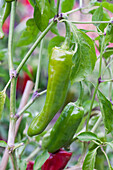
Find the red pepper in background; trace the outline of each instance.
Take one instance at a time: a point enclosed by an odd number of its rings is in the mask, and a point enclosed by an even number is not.
[[[27,166],[26,170],[33,170],[34,162],[33,161],[29,161],[27,165]]]
[[[62,149],[61,148],[58,152],[54,153],[50,153],[50,156],[43,165],[42,164],[41,170],[60,170],[64,169],[70,159],[72,155],[72,153],[70,152],[68,152]]]
[[[16,89],[19,94],[22,94],[24,91],[26,84],[28,80],[31,80],[31,77],[25,72],[23,72],[23,77],[19,76],[18,75],[17,81],[17,85]],[[31,66],[29,65],[28,64],[28,69],[32,76],[33,76],[33,71]]]

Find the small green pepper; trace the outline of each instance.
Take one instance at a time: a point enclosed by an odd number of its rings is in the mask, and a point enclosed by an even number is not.
[[[49,151],[47,152],[53,153],[60,149],[60,148],[65,147],[69,145],[81,121],[84,114],[84,111],[82,107],[78,107],[75,103],[70,103],[66,105],[60,116],[54,125],[51,131],[44,136],[42,142],[42,148],[46,149]]]
[[[45,104],[41,112],[34,118],[29,127],[28,131],[28,135],[31,136],[39,134],[43,131],[55,115],[59,110],[63,104],[65,100],[68,89],[69,83],[70,72],[72,64],[72,60],[73,52],[71,51],[65,50],[60,47],[54,47],[51,54],[49,63],[48,74],[49,80],[48,78],[47,93]]]

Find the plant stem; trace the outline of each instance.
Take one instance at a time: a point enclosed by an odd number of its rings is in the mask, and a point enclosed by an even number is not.
[[[78,8],[72,10],[65,13],[65,14],[69,15],[67,14],[71,14],[78,11],[89,8],[89,6],[86,7]]]
[[[86,127],[86,131],[88,131],[88,127],[91,113],[94,101],[95,97],[96,94],[98,89],[99,83],[99,82],[97,79],[97,83],[93,94],[91,102],[89,111],[87,121]],[[104,41],[105,37],[104,36],[102,42],[101,47],[100,58],[99,71],[98,75],[98,79],[101,77],[101,71],[102,61],[102,57],[104,49]]]
[[[10,122],[9,126],[8,141],[9,152],[12,152],[12,149],[14,145],[14,141],[15,125],[15,121],[13,117],[15,113],[15,109],[16,95],[16,91],[15,93],[16,87],[16,81],[14,77],[13,77],[11,81],[10,94]],[[13,3],[12,1],[11,11],[10,24],[9,33],[8,46],[8,50],[9,66],[9,71],[11,77],[11,72],[13,69],[13,43],[14,27],[15,18],[16,6],[16,1],[14,1]],[[12,163],[14,163],[13,161]]]
[[[9,33],[8,45],[8,49],[9,63],[9,71],[13,70],[13,42],[14,28],[15,17],[16,7],[16,1],[13,1],[11,5],[12,5],[11,10],[10,24]]]
[[[33,100],[32,97],[27,104],[23,107],[24,108],[20,110],[20,111],[14,116],[19,117],[31,106],[37,98],[36,96]],[[46,90],[43,91],[39,93],[38,92],[38,97],[46,93],[48,91]]]
[[[109,89],[109,96],[108,96],[110,100],[112,98],[111,93],[112,95],[112,84],[113,80],[112,77],[112,73],[110,67],[107,67],[107,63],[106,60],[104,60],[106,68],[107,68],[109,75],[110,80],[103,81],[105,82],[108,81],[106,82],[110,82]]]
[[[112,167],[109,160],[107,155],[102,146],[101,149],[101,150],[104,154],[107,160],[109,168],[109,170],[112,170]]]
[[[33,87],[33,82],[29,81],[27,83],[22,97],[18,111],[19,110],[21,110],[26,104],[28,100],[30,94]],[[0,166],[0,170],[5,170],[8,162],[9,156],[9,152],[8,147],[7,147],[4,152],[1,162]],[[15,130],[15,138],[17,133],[22,117],[22,116],[17,120]]]
[[[25,159],[27,163],[29,161],[42,149],[38,147]]]
[[[94,133],[100,124],[100,123],[102,119],[102,115],[101,114],[97,121],[93,127],[91,131],[92,132]]]
[[[73,21],[69,20],[69,22],[71,22],[75,24],[98,24],[101,23],[99,24],[111,23],[111,21]]]
[[[42,50],[43,45],[43,41],[42,39],[40,46],[39,57],[37,69],[36,81],[35,82],[34,92],[38,90],[39,83],[40,71],[41,64]]]
[[[80,0],[79,6],[81,10],[82,7],[82,2],[83,4],[82,0]]]
[[[13,170],[18,170],[16,157],[15,152],[14,152],[10,155],[11,159],[12,163],[13,161]]]
[[[25,56],[19,65],[16,70],[17,71],[17,75],[18,74],[24,65],[25,63],[28,59],[34,50],[43,38],[48,32],[51,28],[56,22],[52,21],[44,31],[43,31],[35,42]]]
[[[59,12],[60,0],[57,0],[57,14],[58,16]]]

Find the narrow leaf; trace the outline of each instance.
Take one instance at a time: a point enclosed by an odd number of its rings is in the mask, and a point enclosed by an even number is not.
[[[97,148],[93,150],[88,152],[85,158],[82,169],[85,170],[93,170],[94,168],[95,163],[95,159],[98,147]]]
[[[113,130],[113,111],[111,102],[98,90],[98,97],[100,105],[100,108],[102,113],[104,125],[107,132],[108,133],[112,132]]]
[[[104,9],[103,11],[103,15],[102,13],[103,16],[102,21],[109,21],[110,20],[110,16],[109,15]],[[102,23],[100,24],[96,24],[98,25],[100,30],[104,32],[105,27],[106,29],[107,23]],[[89,13],[93,14],[93,18],[94,16],[94,14],[97,9],[92,9],[94,10],[90,10]],[[101,17],[100,15],[100,19],[99,17],[97,17],[97,21],[99,19],[100,21]],[[98,14],[97,13],[97,15],[98,15]],[[94,19],[95,21],[95,18]]]
[[[50,18],[51,18],[55,16],[57,12],[55,4],[55,1],[53,0],[49,0],[50,8]]]
[[[36,4],[36,1],[34,0],[29,0],[29,2],[34,8]]]
[[[32,18],[28,20],[27,20],[26,24],[26,28],[25,29],[22,33],[17,44],[17,46],[25,46],[30,44],[34,42],[35,41],[37,36],[39,32],[39,29],[37,27],[35,22],[33,18]]]
[[[76,44],[77,42],[78,49],[77,47],[77,51],[73,57],[73,64],[74,62],[72,69],[70,78],[71,80],[72,85],[75,82],[80,81],[82,80],[92,72],[94,68],[96,60],[96,55],[95,50],[94,43],[91,39],[91,38],[86,35],[85,33],[78,29],[77,29],[75,25],[71,24],[73,32],[73,37]]]
[[[103,5],[101,6],[112,12],[113,14],[113,4],[108,2],[103,2],[99,3],[101,2],[96,2],[95,5],[98,6]]]
[[[113,56],[113,47],[110,47],[106,48],[106,49],[104,53],[103,52],[103,57],[106,59],[110,57],[112,54]]]
[[[37,156],[37,158],[35,160],[34,167],[33,165],[33,170],[38,170],[40,167],[41,169],[41,167],[44,163],[49,157],[49,153],[47,151],[43,151],[41,155]]]
[[[47,26],[49,22],[50,14],[50,5],[48,1],[49,0],[45,0],[39,1],[41,0],[36,0],[36,5],[34,11],[34,19],[37,26],[40,31],[43,31]]]
[[[0,147],[7,147],[7,143],[5,141],[1,140],[0,141]]]
[[[61,12],[66,12],[72,10],[73,6],[74,6],[75,0],[62,0],[61,3]]]
[[[79,139],[79,140],[88,142],[89,141],[95,140],[99,140],[96,134],[95,134],[91,132],[83,132],[81,133],[76,137]]]
[[[1,120],[2,113],[4,106],[6,95],[5,90],[1,91],[0,92],[0,118]]]
[[[101,6],[97,8],[94,13],[92,17],[92,21],[102,21],[103,17],[103,7]],[[93,25],[99,26],[101,24],[95,24]]]

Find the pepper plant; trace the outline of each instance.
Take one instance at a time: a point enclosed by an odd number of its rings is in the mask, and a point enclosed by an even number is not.
[[[112,100],[113,96],[112,89],[112,61],[113,49],[112,45],[113,41],[113,5],[112,1],[103,0],[100,2],[96,0],[91,0],[86,3],[82,0],[77,1],[73,0],[70,1],[66,0],[30,0],[26,3],[30,5],[29,13],[33,11],[33,16],[27,20],[21,21],[19,14],[22,12],[22,6],[21,1],[11,0],[1,0],[0,5],[0,78],[1,83],[0,100],[0,145],[1,149],[0,156],[0,170],[11,169],[17,170],[20,169],[26,170],[33,169],[52,170],[69,169],[77,169],[90,170],[97,169],[99,170],[108,169],[112,170],[113,164],[113,104]],[[8,18],[10,19],[8,36],[4,34],[4,25]],[[91,20],[76,20],[76,13],[81,16],[90,16]],[[24,78],[21,77],[24,72]],[[91,34],[95,35],[92,38]],[[28,78],[25,78],[26,73]],[[88,28],[92,25],[91,29]],[[66,33],[64,34],[64,28]]]

